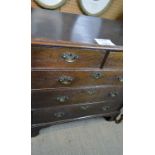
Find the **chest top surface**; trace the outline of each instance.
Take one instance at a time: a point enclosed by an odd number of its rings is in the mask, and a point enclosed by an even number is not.
[[[32,14],[31,18],[32,26],[31,30],[32,38],[32,44],[37,41],[50,42],[54,41],[57,42],[62,42],[77,43],[82,44],[97,45],[97,44],[94,39],[96,38],[103,39],[109,39],[117,46],[122,46],[123,44],[123,40],[122,23],[118,21],[114,21],[106,19],[102,19],[100,18],[81,15],[70,14],[66,13],[60,13],[56,11],[47,10],[41,9],[32,9]]]

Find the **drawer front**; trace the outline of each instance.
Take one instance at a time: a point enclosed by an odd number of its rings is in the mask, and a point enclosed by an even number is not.
[[[102,114],[110,112],[113,112],[119,109],[121,105],[121,103],[111,102],[101,102],[99,103],[94,103],[82,105],[66,106],[62,107],[52,108],[42,110],[32,111],[32,124],[46,123],[51,122],[68,119],[70,119],[82,117],[89,116],[89,115]]]
[[[123,52],[110,52],[106,60],[104,67],[111,68],[122,68],[123,66]]]
[[[31,104],[33,109],[40,108],[42,108],[56,106],[68,105],[82,103],[96,102],[110,100],[122,100],[123,91],[121,86],[116,86],[118,87],[101,87],[95,88],[97,87],[87,88],[69,89],[64,89],[48,90],[44,90],[34,91],[32,89],[31,100]]]
[[[98,68],[100,67],[102,62],[105,55],[105,53],[104,51],[94,50],[90,50],[71,48],[62,48],[54,47],[50,48],[36,47],[32,47],[32,67],[41,68],[54,68],[65,67],[63,68],[69,67],[67,68],[76,67],[91,67]]]
[[[90,86],[97,85],[111,84],[120,85],[122,84],[122,71],[103,71],[99,70],[101,71],[32,71],[32,89],[49,88],[69,87]]]

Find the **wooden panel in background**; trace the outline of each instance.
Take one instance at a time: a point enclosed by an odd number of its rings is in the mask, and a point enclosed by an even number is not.
[[[119,18],[122,14],[123,10],[123,0],[112,0],[112,1],[109,8],[102,14],[104,15],[99,16],[102,18],[115,19]],[[83,13],[80,9],[80,8],[78,4],[78,0],[67,0],[66,4],[62,6],[63,7],[56,9],[59,10],[61,12],[66,12],[76,14],[83,14]],[[33,1],[35,0],[32,0],[32,7],[34,8],[38,8],[39,6]]]

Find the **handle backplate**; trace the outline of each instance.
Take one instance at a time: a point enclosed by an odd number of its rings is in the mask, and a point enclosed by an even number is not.
[[[73,53],[63,53],[62,58],[67,62],[71,63],[76,61],[79,57],[79,56]]]
[[[58,96],[57,98],[57,102],[58,101],[61,103],[65,102],[70,98],[67,96]]]
[[[73,79],[73,77],[69,76],[62,76],[59,78],[59,82],[64,85],[70,85],[72,83]]]
[[[58,112],[54,113],[54,116],[58,118],[60,118],[64,116],[66,114],[63,112]]]

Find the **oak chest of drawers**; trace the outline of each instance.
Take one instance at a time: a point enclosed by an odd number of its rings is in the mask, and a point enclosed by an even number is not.
[[[32,61],[31,66],[32,64],[32,84],[31,82],[32,91],[31,95],[32,137],[38,134],[40,129],[52,125],[80,119],[100,116],[113,119],[119,114],[123,104],[123,57],[122,50],[123,52],[122,43],[122,24],[117,21],[111,21],[106,19],[102,19],[94,17],[82,16],[70,14],[66,14],[40,9],[32,9],[32,56],[31,54]],[[99,38],[100,39],[110,39],[115,45],[106,45],[102,46],[97,44],[94,40]]]

